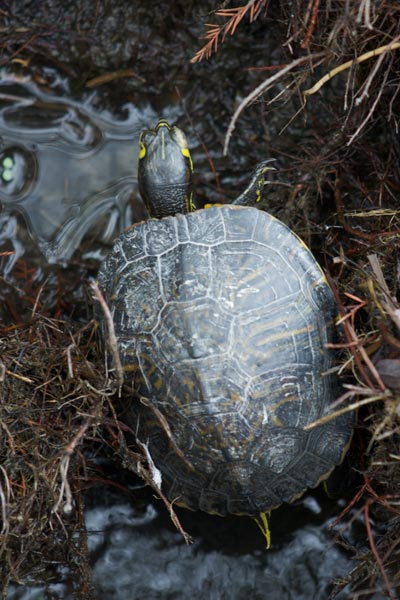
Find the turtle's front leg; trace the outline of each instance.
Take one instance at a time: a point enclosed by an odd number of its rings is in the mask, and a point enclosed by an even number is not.
[[[267,165],[276,159],[267,159],[267,160],[260,162],[255,169],[249,184],[242,194],[231,203],[234,205],[248,206],[253,205],[260,201],[263,187],[270,182],[266,180],[266,172],[270,170],[276,170],[274,167]]]

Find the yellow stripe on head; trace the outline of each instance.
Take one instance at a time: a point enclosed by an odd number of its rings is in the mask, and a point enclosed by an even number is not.
[[[161,159],[164,160],[165,160],[166,157],[165,152],[165,131],[163,130],[161,130]]]
[[[190,168],[191,172],[193,172],[194,168],[192,158],[189,149],[186,147],[182,147],[181,150],[183,156],[189,160]]]
[[[170,132],[172,128],[172,127],[167,120],[163,119],[160,119],[157,124],[154,131],[157,132],[160,127],[166,127]]]
[[[139,160],[144,158],[145,157],[147,153],[147,149],[145,144],[140,140],[139,143]]]

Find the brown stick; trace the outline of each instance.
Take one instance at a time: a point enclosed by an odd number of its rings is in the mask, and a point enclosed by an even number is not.
[[[124,381],[124,372],[118,350],[118,343],[115,331],[112,315],[103,295],[100,290],[96,281],[91,281],[91,287],[94,293],[95,297],[99,302],[104,315],[107,327],[107,337],[106,342],[111,353],[115,369],[119,389],[121,389]]]

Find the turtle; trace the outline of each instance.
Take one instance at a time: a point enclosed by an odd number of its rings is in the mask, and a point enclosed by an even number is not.
[[[146,130],[140,135],[139,188],[151,218],[132,226],[120,235],[98,273],[98,283],[111,312],[125,381],[123,417],[161,474],[161,489],[168,499],[191,509],[219,515],[258,515],[300,497],[308,488],[315,488],[342,461],[352,436],[353,418],[348,412],[307,430],[307,426],[326,414],[337,395],[339,383],[334,367],[335,355],[329,345],[335,338],[336,300],[324,274],[310,250],[290,228],[270,214],[251,205],[260,197],[268,161],[259,164],[246,190],[233,203],[194,210],[191,186],[193,166],[185,134],[162,119],[155,128]],[[105,336],[106,322],[100,317]]]

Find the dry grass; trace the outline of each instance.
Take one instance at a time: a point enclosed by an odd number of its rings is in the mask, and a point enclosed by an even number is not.
[[[400,367],[399,263],[400,219],[398,200],[400,189],[400,145],[398,140],[400,105],[400,6],[396,1],[386,2],[332,0],[325,3],[315,0],[275,3],[259,0],[234,8],[219,9],[216,14],[221,23],[209,29],[206,44],[193,59],[211,58],[220,61],[231,34],[237,35],[242,26],[264,23],[266,28],[282,26],[281,48],[287,60],[264,65],[267,72],[275,72],[242,101],[232,118],[225,141],[226,152],[236,125],[249,105],[262,95],[265,106],[278,112],[293,103],[297,106],[282,127],[288,135],[295,120],[301,118],[312,142],[298,147],[295,141],[282,161],[284,172],[276,177],[290,180],[284,190],[286,205],[293,207],[298,231],[305,240],[319,240],[317,247],[324,259],[340,306],[343,335],[339,349],[342,354],[342,374],[347,382],[343,401],[358,409],[358,445],[363,483],[339,521],[344,530],[350,523],[350,506],[363,516],[365,527],[365,548],[353,550],[357,566],[350,576],[356,597],[366,597],[383,588],[391,599],[400,585]],[[88,563],[82,524],[82,489],[92,473],[83,450],[108,444],[129,469],[140,463],[139,473],[152,485],[154,478],[147,468],[145,449],[133,454],[126,445],[123,428],[109,399],[119,386],[108,379],[102,355],[94,350],[96,327],[89,314],[72,317],[62,297],[64,289],[60,283],[59,301],[48,310],[55,291],[37,287],[29,265],[20,261],[16,268],[20,286],[12,293],[4,285],[0,297],[4,317],[1,323],[0,404],[0,551],[1,579],[5,590],[10,579],[19,582],[50,579],[53,573],[43,558],[43,547],[57,565],[67,563],[80,575],[82,597],[88,594]],[[316,222],[317,207],[327,207],[328,216]],[[379,522],[379,537],[371,522]],[[31,47],[22,39],[21,48]]]
[[[2,367],[0,417],[1,436],[0,503],[2,525],[0,537],[1,577],[4,592],[10,579],[19,582],[37,579],[47,580],[50,576],[47,556],[53,556],[54,564],[66,562],[65,548],[77,546],[80,538],[74,539],[74,533],[82,530],[79,492],[86,477],[86,465],[81,449],[83,441],[96,437],[104,409],[104,394],[97,388],[100,378],[87,356],[93,332],[93,322],[77,331],[71,324],[36,314],[31,321],[2,328],[1,335],[1,363]],[[81,571],[86,566],[77,562],[71,566]]]

